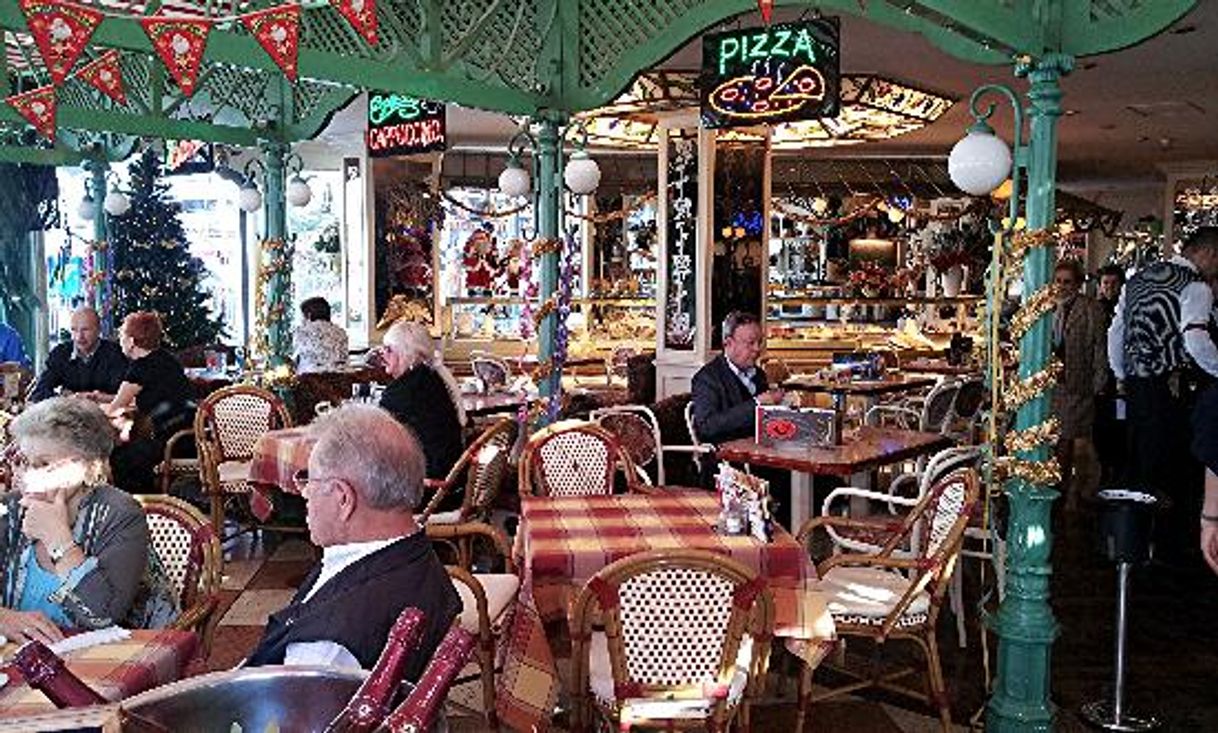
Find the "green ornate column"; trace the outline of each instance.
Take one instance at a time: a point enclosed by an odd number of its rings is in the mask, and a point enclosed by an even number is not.
[[[291,312],[292,300],[291,274],[292,248],[287,240],[285,187],[286,171],[286,158],[290,148],[284,143],[275,141],[263,143],[264,184],[263,213],[264,230],[260,256],[259,289],[259,327],[266,332],[257,334],[256,339],[266,338],[265,347],[268,365],[272,367],[290,363],[292,354]]]
[[[1011,510],[1008,530],[1006,595],[997,615],[995,627],[999,639],[998,660],[994,692],[989,704],[987,726],[988,731],[1051,731],[1054,710],[1050,698],[1051,647],[1059,631],[1049,603],[1052,540],[1050,511],[1058,490],[1014,478],[1005,484]],[[1072,57],[1052,53],[1038,60],[1021,62],[1015,73],[1030,80],[1029,102],[1030,140],[1026,153],[1028,176],[1026,216],[1028,231],[1046,230],[1054,225],[1057,151],[1057,122],[1061,112],[1059,79],[1073,68]],[[1051,353],[1051,313],[1041,316],[1020,339],[1020,379],[1025,379],[1046,367]],[[1023,280],[1025,298],[1048,284],[1052,273],[1054,252],[1048,247],[1032,247],[1025,262]],[[1016,430],[1024,430],[1042,424],[1050,415],[1050,396],[1046,393],[1024,404],[1017,413]],[[1049,460],[1049,445],[1016,454],[1021,459],[1039,461]]]
[[[92,270],[95,279],[92,285],[92,300],[91,305],[101,318],[102,332],[106,337],[113,333],[113,325],[110,310],[107,306],[108,281],[112,274],[106,271],[106,252],[104,247],[108,246],[108,217],[103,206],[106,194],[106,176],[110,165],[104,160],[95,160],[87,161],[84,166],[90,174],[89,195],[94,199],[95,213],[93,220],[94,230],[91,250]]]
[[[562,192],[560,149],[561,139],[559,121],[551,115],[541,118],[537,141],[537,172],[536,222],[538,243],[544,243],[544,251],[539,262],[539,288],[540,302],[544,305],[557,296],[559,271],[559,250],[552,244],[560,240]],[[555,342],[559,315],[556,307],[548,308],[538,327],[539,364],[543,366],[551,363],[555,352]],[[561,385],[561,371],[555,368],[539,385],[542,396],[557,394]]]

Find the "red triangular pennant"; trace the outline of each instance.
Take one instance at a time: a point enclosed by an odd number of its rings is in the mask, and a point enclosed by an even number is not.
[[[771,19],[774,6],[774,0],[756,0],[764,23],[769,24]]]
[[[192,96],[206,46],[207,38],[212,25],[211,20],[194,20],[153,16],[140,19],[140,23],[149,37],[155,50],[184,94]]]
[[[296,4],[285,4],[243,15],[240,20],[290,80],[295,82],[297,77],[297,65],[299,30],[300,6]]]
[[[20,0],[20,5],[26,17],[28,26],[54,84],[62,83],[83,51],[96,28],[104,17],[102,12],[86,6],[52,0]]]
[[[331,5],[337,9],[348,21],[357,32],[361,34],[370,46],[375,46],[377,42],[378,17],[376,13],[375,0],[330,0]]]
[[[112,49],[79,70],[75,76],[88,83],[106,95],[119,104],[126,105],[126,100],[122,77],[120,63],[120,52],[116,49]]]
[[[56,109],[55,86],[48,85],[23,93],[8,97],[5,101],[34,126],[37,131],[54,142],[56,130]]]

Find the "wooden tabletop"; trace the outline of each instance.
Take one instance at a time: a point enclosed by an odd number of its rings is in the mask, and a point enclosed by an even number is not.
[[[936,374],[954,376],[967,376],[981,373],[981,367],[976,365],[953,365],[948,363],[946,359],[934,359],[922,358],[903,363],[902,367],[905,371],[913,373]]]
[[[937,380],[933,377],[899,374],[886,376],[882,379],[839,381],[828,379],[822,379],[812,376],[796,376],[782,383],[782,387],[787,390],[851,395],[873,396],[923,388],[933,387]]]
[[[513,412],[529,401],[527,395],[509,392],[496,392],[487,394],[463,394],[461,399],[464,410],[467,415],[476,417],[505,412]]]
[[[774,467],[811,474],[847,477],[882,466],[892,464],[949,447],[953,444],[948,437],[938,434],[867,426],[859,429],[855,435],[849,437],[839,446],[809,448],[781,448],[761,446],[749,438],[731,441],[717,446],[716,455],[722,460]]]

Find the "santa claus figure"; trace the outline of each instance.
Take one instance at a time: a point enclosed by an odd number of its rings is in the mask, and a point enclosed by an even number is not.
[[[494,242],[489,233],[482,229],[477,229],[470,236],[463,247],[462,263],[464,267],[465,287],[468,294],[488,294],[493,284],[495,271],[495,257]]]

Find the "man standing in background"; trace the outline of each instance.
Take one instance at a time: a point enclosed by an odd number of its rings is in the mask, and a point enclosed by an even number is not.
[[[1118,395],[1116,379],[1105,359],[1104,367],[1106,374],[1104,388],[1096,400],[1095,418],[1093,439],[1100,464],[1100,486],[1108,486],[1124,479],[1127,466],[1128,438],[1124,398]],[[1098,285],[1097,300],[1105,315],[1104,330],[1109,327],[1113,319],[1125,278],[1124,270],[1118,265],[1106,265],[1098,270]]]

